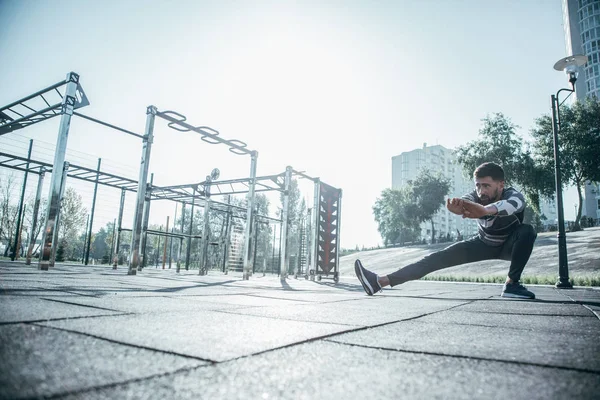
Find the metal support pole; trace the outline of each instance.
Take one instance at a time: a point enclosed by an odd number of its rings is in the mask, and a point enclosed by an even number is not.
[[[123,188],[121,192],[121,196],[118,217],[118,221],[116,246],[114,252],[113,269],[117,269],[118,262],[121,237],[122,233],[121,234],[122,224],[123,212],[125,200],[126,190]]]
[[[155,255],[155,265],[156,269],[158,267],[160,252],[161,242],[162,236],[160,235],[158,235],[158,244],[156,245],[156,249],[154,253]],[[162,231],[162,225],[159,227],[159,231]]]
[[[268,228],[271,225],[268,222],[267,227],[267,231],[265,237],[264,244],[264,248],[263,267],[262,269],[264,277],[266,274],[267,265],[268,253],[269,253],[268,249],[270,240],[269,241]]]
[[[178,252],[177,262],[176,267],[176,272],[178,273],[180,272],[181,262],[181,256],[183,244],[183,237],[181,237],[180,240]],[[182,206],[181,221],[181,232],[183,235],[184,229],[185,208],[185,204],[184,202]]]
[[[84,233],[84,240],[82,257],[81,261],[83,265],[83,263],[85,259],[86,247],[87,239],[87,235],[85,234],[88,230],[89,224],[89,215],[88,213],[86,220],[86,227]]]
[[[17,239],[16,249],[15,260],[18,260],[20,257],[22,237],[23,226],[22,224],[19,228]],[[26,211],[26,205],[24,205],[23,208],[23,213],[27,212]]]
[[[143,210],[150,158],[153,136],[155,117],[158,109],[152,105],[147,108],[147,115],[145,132],[138,184],[137,198],[132,231],[131,254],[131,259],[128,272],[128,275],[135,275],[140,262],[140,250]]]
[[[280,280],[284,282],[287,277],[288,260],[287,241],[288,222],[289,196],[292,173],[292,167],[288,166],[285,173],[284,194],[282,214],[282,220],[280,252]]]
[[[210,188],[208,186],[205,191],[204,218],[204,225],[202,233],[202,242],[201,257],[200,262],[199,275],[207,275],[208,248],[210,239],[210,191],[206,190]]]
[[[165,269],[166,262],[167,246],[167,237],[165,237],[163,253],[162,269]],[[167,216],[167,219],[165,232],[167,232],[168,234],[169,226],[169,216]]]
[[[169,269],[171,269],[172,263],[172,258],[173,242],[173,238],[172,236],[169,240],[170,245],[169,252]],[[173,225],[171,229],[171,233],[173,234],[176,221],[177,213],[177,209],[178,203],[176,202],[175,214],[174,216]]]
[[[150,182],[146,189],[146,193],[144,205],[144,211],[142,224],[141,241],[141,262],[138,266],[138,271],[141,271],[147,264],[147,256],[146,252],[147,240],[147,234],[151,201],[151,193],[153,185],[153,177],[154,175],[153,172],[150,176]]]
[[[307,256],[306,265],[305,276],[308,277],[310,276],[310,270],[312,269],[313,257],[313,245],[314,241],[313,234],[314,236],[313,229],[313,222],[312,220],[313,212],[315,209],[313,204],[313,208],[308,208],[307,211],[307,229],[306,227],[307,232],[306,237],[307,235],[307,245],[306,252]]]
[[[255,217],[254,222],[253,233],[254,231],[253,238],[254,245],[253,252],[252,271],[253,275],[256,271],[256,260],[257,252],[258,232],[258,223]],[[256,210],[257,215],[258,214],[258,210]]]
[[[343,192],[340,188],[339,196],[337,214],[336,242],[336,256],[335,267],[337,276],[333,278],[338,278],[335,280],[336,284],[339,280],[339,274],[340,276],[339,267],[340,241],[341,239],[341,220],[342,214],[341,216],[342,204],[342,196]]]
[[[319,178],[316,178],[314,182],[314,192],[313,209],[312,222],[313,224],[311,233],[312,237],[312,268],[311,268],[313,272],[310,277],[310,280],[314,281],[317,272],[318,266],[319,229],[320,213],[320,188],[321,184]]]
[[[282,237],[281,233],[282,233],[283,222],[281,222],[280,225],[279,241],[278,254],[278,258],[276,258],[280,261],[277,263],[278,267],[277,274],[280,275],[281,271],[281,255],[282,241]]]
[[[192,235],[194,211],[194,206],[196,195],[196,187],[194,187],[193,192],[191,208],[189,226],[188,235],[189,233],[186,251],[186,255],[185,266],[186,270],[189,270],[189,264],[191,253],[191,244],[192,240],[191,235]]]
[[[111,249],[109,254],[110,254],[108,263],[110,264],[110,256],[112,256],[114,252],[115,241],[116,227],[116,219],[114,219],[113,222],[113,227],[111,243]]]
[[[98,161],[96,179],[94,187],[94,191],[93,195],[90,220],[89,226],[89,230],[87,234],[88,237],[86,251],[85,260],[84,264],[88,266],[89,258],[89,254],[91,246],[91,239],[93,228],[93,222],[97,195],[98,183],[101,165],[101,158],[99,158]]]
[[[30,241],[27,252],[26,261],[26,265],[30,265],[32,256],[33,250],[35,246],[36,236],[35,232],[37,228],[38,216],[41,199],[42,189],[46,170],[42,166],[38,179],[38,183],[36,192],[36,196],[33,210],[31,232],[30,237]]]
[[[62,184],[62,175],[58,172],[62,170],[64,166],[70,123],[76,100],[75,94],[80,76],[72,72],[67,75],[67,81],[68,81],[62,103],[60,124],[51,178],[49,198],[47,208],[45,226],[43,240],[40,254],[39,269],[48,271],[53,251],[56,247],[54,240],[57,220],[60,209],[60,192]]]
[[[33,142],[30,138],[27,160],[23,183],[19,205],[18,209],[17,220],[15,235],[14,243],[11,256],[11,262],[18,258],[17,253],[21,249],[19,249],[21,229],[21,225],[23,217],[24,203],[24,199],[26,188],[28,176],[29,164],[31,157]]]
[[[274,225],[273,236],[272,256],[271,263],[271,273],[273,273],[273,269],[275,258],[275,254],[276,236],[277,225]]]
[[[248,183],[247,206],[247,214],[245,232],[244,238],[245,238],[243,250],[243,279],[248,280],[251,274],[252,269],[251,262],[251,248],[252,228],[254,216],[255,194],[256,175],[258,151],[252,151],[251,158],[250,179]]]
[[[224,274],[228,274],[228,258],[230,247],[230,240],[231,222],[232,224],[231,217],[231,209],[229,206],[227,210],[226,221],[224,240],[224,245],[223,264],[222,268]],[[231,204],[231,195],[227,195],[227,204]]]
[[[555,164],[556,203],[557,207],[558,223],[558,232],[559,270],[559,280],[556,284],[556,288],[573,288],[569,280],[568,269],[567,249],[566,244],[566,234],[564,224],[564,214],[562,192],[561,170],[560,163],[560,157],[558,137],[559,129],[557,122],[559,117],[558,112],[558,96],[551,95],[552,111],[552,122]]]
[[[60,211],[62,204],[66,183],[67,176],[69,167],[69,162],[65,162],[63,168],[62,176],[62,180],[59,195],[59,213],[57,214],[53,242],[57,244],[52,249],[52,251],[49,266],[54,267],[56,254],[58,248],[59,230],[62,213],[61,215]]]

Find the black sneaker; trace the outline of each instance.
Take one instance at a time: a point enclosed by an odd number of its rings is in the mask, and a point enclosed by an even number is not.
[[[526,287],[517,282],[511,283],[506,283],[503,288],[501,296],[503,297],[512,298],[535,299],[535,294],[530,291],[526,289]]]
[[[378,281],[378,275],[364,268],[358,258],[355,262],[355,272],[365,291],[369,296],[381,291],[382,289]]]

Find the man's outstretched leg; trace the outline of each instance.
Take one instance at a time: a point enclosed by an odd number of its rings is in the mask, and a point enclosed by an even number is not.
[[[484,260],[499,258],[501,247],[493,247],[487,245],[477,238],[474,238],[469,240],[458,242],[440,251],[428,255],[416,262],[406,266],[393,273],[386,276],[380,276],[364,268],[360,260],[355,260],[355,272],[365,291],[369,295],[379,292],[384,287],[389,285],[394,286],[413,280],[419,279],[424,276],[434,271],[462,264]]]

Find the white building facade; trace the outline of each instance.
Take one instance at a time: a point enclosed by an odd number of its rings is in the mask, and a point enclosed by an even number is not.
[[[399,189],[407,185],[408,181],[416,178],[421,169],[425,168],[435,173],[440,173],[444,177],[450,179],[451,185],[449,197],[459,197],[474,190],[473,180],[465,177],[460,164],[456,161],[456,157],[453,151],[440,145],[430,146],[424,144],[422,148],[411,151],[392,157],[392,189]],[[451,213],[443,205],[433,219],[437,238],[441,236],[447,237],[449,235],[452,239],[456,239],[459,233],[464,239],[477,234],[477,225],[475,221],[470,219],[464,219]],[[431,221],[421,223],[421,237],[429,241],[431,237]]]
[[[576,83],[576,98],[581,99],[593,95],[600,98],[600,0],[562,0],[563,25],[565,33],[566,55],[583,54],[588,57],[588,61],[578,79]],[[600,216],[600,184],[588,182],[585,187],[582,215],[598,220]]]

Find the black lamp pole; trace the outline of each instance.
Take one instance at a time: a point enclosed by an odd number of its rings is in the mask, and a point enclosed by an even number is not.
[[[563,71],[567,74],[571,89],[560,89],[556,94],[551,96],[552,112],[552,123],[555,167],[556,200],[558,219],[558,234],[559,266],[559,280],[556,284],[556,288],[573,288],[569,280],[566,240],[566,236],[564,224],[564,210],[563,203],[559,143],[558,138],[560,130],[562,127],[560,119],[560,107],[575,91],[575,84],[577,80],[578,69],[586,64],[588,60],[587,56],[583,55],[570,55],[556,62],[553,68],[558,71]],[[570,93],[563,102],[559,102],[559,94],[563,91]]]
[[[564,213],[562,193],[562,186],[560,162],[560,157],[558,135],[560,127],[559,124],[559,110],[561,103],[558,102],[558,96],[561,91],[568,91],[573,93],[575,89],[560,89],[556,95],[551,95],[552,111],[552,123],[554,150],[555,168],[556,198],[558,221],[558,235],[559,267],[559,280],[556,284],[556,288],[573,288],[569,280],[568,269],[567,249],[566,244],[566,234],[564,224]]]

